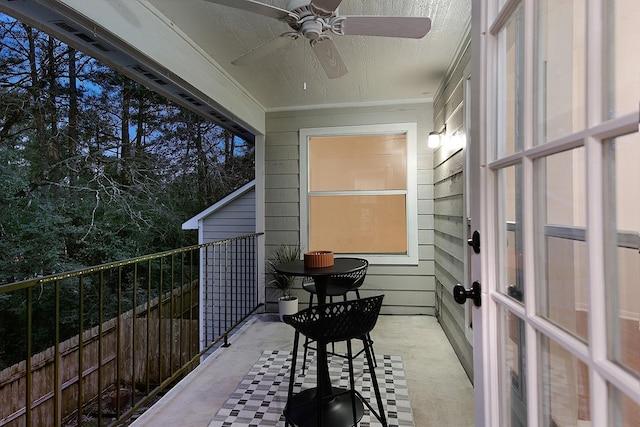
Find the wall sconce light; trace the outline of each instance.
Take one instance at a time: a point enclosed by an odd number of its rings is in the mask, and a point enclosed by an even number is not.
[[[427,144],[429,148],[438,148],[441,144],[441,140],[443,136],[446,132],[446,125],[445,125],[442,131],[438,132],[434,131],[430,132],[428,136],[428,140]]]

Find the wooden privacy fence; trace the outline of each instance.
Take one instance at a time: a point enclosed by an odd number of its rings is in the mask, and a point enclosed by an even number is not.
[[[59,344],[58,368],[61,380],[60,389],[59,410],[63,417],[73,414],[77,409],[79,396],[84,396],[83,407],[92,402],[101,406],[104,399],[110,405],[109,395],[120,385],[123,401],[129,401],[131,388],[147,388],[158,385],[177,371],[199,351],[197,318],[183,317],[182,314],[197,311],[198,303],[198,283],[194,282],[177,291],[168,292],[160,298],[155,298],[148,304],[141,305],[134,309],[82,333],[82,347],[78,335]],[[31,357],[31,377],[27,377],[27,362],[23,361],[0,372],[1,426],[26,426],[24,403],[29,391],[33,410],[30,424],[34,426],[48,426],[55,417],[54,396],[56,361],[56,349],[52,347]],[[125,408],[117,404],[108,409],[114,412]],[[78,377],[80,359],[82,363],[82,382]],[[172,317],[167,317],[173,306],[178,312]]]
[[[0,343],[0,363],[11,359],[13,364],[0,372],[0,427],[104,425],[121,424],[137,411],[141,410],[152,397],[172,385],[197,366],[207,351],[227,340],[231,331],[262,305],[258,293],[258,238],[261,232],[58,274],[0,286],[0,320],[11,319],[13,331],[4,327],[14,338],[12,342],[3,337]]]

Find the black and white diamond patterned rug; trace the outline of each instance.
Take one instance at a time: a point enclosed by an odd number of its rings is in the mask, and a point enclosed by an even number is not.
[[[244,377],[236,390],[214,417],[208,427],[229,427],[244,426],[251,427],[284,426],[284,418],[282,413],[286,403],[292,357],[290,351],[265,350],[257,362]],[[414,427],[406,379],[401,356],[376,355],[376,374],[389,426],[402,427]],[[364,355],[354,359],[355,386],[376,409],[375,397],[368,370],[364,369]],[[296,364],[297,371],[294,393],[315,387],[316,381],[315,359],[308,356],[308,368],[304,376],[299,369],[302,363],[300,354]],[[348,362],[344,358],[330,357],[329,369],[333,385],[349,389]],[[382,425],[365,407],[365,412],[359,424],[360,427],[372,427]]]

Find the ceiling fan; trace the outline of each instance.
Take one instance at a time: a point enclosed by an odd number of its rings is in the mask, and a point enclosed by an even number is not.
[[[204,0],[213,3],[223,5],[277,19],[289,25],[292,31],[288,31],[248,52],[231,62],[235,65],[245,65],[265,56],[302,36],[309,40],[312,49],[329,78],[333,79],[345,75],[348,71],[337,48],[332,40],[330,35],[355,35],[412,38],[418,39],[424,37],[431,28],[431,20],[426,17],[372,16],[343,16],[338,14],[337,9],[343,0],[290,0],[286,9],[252,0]]]

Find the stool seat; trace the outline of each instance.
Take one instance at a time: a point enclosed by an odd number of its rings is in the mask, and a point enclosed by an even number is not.
[[[287,404],[284,410],[285,419],[300,426],[355,426],[362,416],[362,404],[366,405],[374,416],[386,427],[387,423],[373,362],[369,334],[376,324],[382,304],[383,295],[372,297],[313,306],[292,315],[283,315],[283,321],[295,328],[294,345]],[[299,339],[300,334],[318,344],[318,385],[314,392],[305,391],[293,396],[293,388]],[[350,390],[332,387],[328,372],[325,348],[327,344],[345,341],[347,346],[347,357],[349,368]],[[377,412],[355,387],[351,339],[358,339],[362,341],[378,406]]]
[[[354,279],[346,277],[332,276],[326,288],[326,296],[330,297],[337,296],[343,296],[354,288]],[[312,281],[308,282],[303,282],[302,286],[304,290],[305,290],[313,295],[317,293],[315,282]],[[362,276],[362,281],[364,281],[364,276]]]

